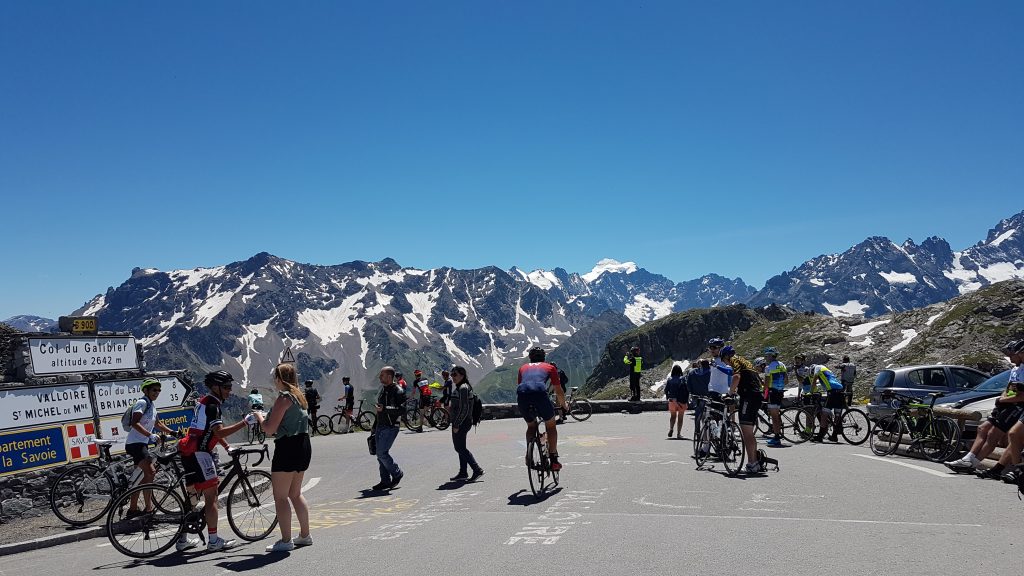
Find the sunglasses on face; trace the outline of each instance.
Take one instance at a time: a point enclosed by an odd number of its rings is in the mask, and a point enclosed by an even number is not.
[[[160,393],[162,389],[158,388],[153,388],[151,387],[147,390],[154,392]]]

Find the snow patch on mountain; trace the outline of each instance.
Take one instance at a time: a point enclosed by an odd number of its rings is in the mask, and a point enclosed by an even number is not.
[[[978,274],[984,278],[990,283],[994,283],[1000,281],[1018,278],[1024,278],[1024,269],[1019,269],[1015,263],[1006,262],[1002,262],[979,268]]]
[[[839,317],[842,316],[849,316],[862,315],[868,306],[861,303],[857,300],[849,300],[844,304],[838,305],[827,303],[823,303],[823,305],[828,311],[830,315]]]
[[[988,244],[995,246],[999,246],[1005,241],[1009,239],[1016,233],[1016,229],[1012,229],[1006,231],[1001,234],[991,242]]]
[[[590,272],[582,275],[582,277],[586,282],[590,283],[594,281],[604,273],[623,273],[630,274],[638,271],[638,266],[633,262],[627,262],[623,263],[613,259],[602,259],[597,264]]]
[[[890,348],[889,353],[898,351],[908,346],[911,342],[918,334],[917,329],[904,329],[901,331],[903,339],[898,343]]]
[[[854,326],[852,326],[848,335],[851,340],[866,335],[876,328],[883,325],[888,324],[891,320],[887,319],[878,321],[868,322]]]
[[[655,300],[648,298],[646,293],[635,295],[632,303],[626,305],[624,315],[638,326],[650,320],[662,317],[671,313],[673,308],[673,302],[667,299],[659,300]]]
[[[877,274],[891,284],[914,284],[918,281],[915,275],[911,273],[901,273],[893,271],[889,272],[880,272]]]
[[[267,336],[270,324],[277,316],[276,313],[274,316],[258,324],[243,326],[243,334],[240,338],[243,348],[242,352],[238,360],[243,372],[241,387],[246,389],[249,383],[253,381],[250,377],[249,373],[253,363],[253,356],[260,353],[256,348],[256,343]]]

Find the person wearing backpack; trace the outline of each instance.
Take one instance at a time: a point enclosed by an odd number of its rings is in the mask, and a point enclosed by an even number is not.
[[[461,366],[455,366],[451,371],[454,388],[452,399],[451,420],[453,444],[459,459],[459,472],[449,480],[453,482],[462,481],[474,482],[484,474],[484,470],[479,466],[473,455],[467,447],[467,436],[474,423],[475,406],[478,400],[468,379],[466,369]],[[471,477],[467,473],[467,468],[472,468],[473,472]]]
[[[146,378],[141,385],[142,396],[122,417],[122,427],[128,431],[125,448],[127,453],[133,460],[134,465],[142,471],[142,483],[153,483],[156,473],[154,463],[148,448],[148,443],[159,441],[159,436],[153,433],[154,427],[169,435],[174,435],[174,431],[158,419],[155,402],[161,391],[161,382],[152,378]],[[130,518],[144,514],[139,508],[137,491],[130,502],[126,517]],[[152,513],[154,509],[150,490],[144,492],[145,513]]]
[[[853,394],[853,387],[856,377],[856,365],[851,360],[849,356],[843,356],[842,362],[839,366],[840,378],[841,384],[843,385],[847,407],[852,406]]]

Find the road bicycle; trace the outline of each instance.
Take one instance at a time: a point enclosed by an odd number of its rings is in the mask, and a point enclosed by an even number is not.
[[[49,501],[51,509],[60,520],[72,526],[81,526],[93,523],[107,513],[114,500],[141,481],[142,471],[136,467],[125,457],[115,459],[110,453],[111,447],[115,444],[114,440],[97,439],[92,442],[100,449],[97,461],[72,465],[60,474],[51,486],[49,493]],[[173,475],[169,475],[164,469],[158,468],[155,483],[170,484],[173,480]],[[162,438],[159,447],[160,452],[165,449],[166,439]]]
[[[145,484],[134,487],[116,499],[107,516],[106,525],[108,538],[113,547],[123,554],[136,558],[149,558],[164,552],[173,545],[185,534],[196,534],[205,543],[203,532],[206,526],[204,510],[205,500],[197,504],[198,496],[188,488],[178,454],[158,457],[159,463],[172,466],[176,472],[174,485]],[[257,541],[266,537],[277,525],[270,473],[263,470],[252,470],[246,463],[250,455],[258,455],[259,459],[252,467],[259,466],[269,455],[268,446],[257,448],[231,448],[227,451],[231,459],[226,476],[220,480],[218,490],[219,500],[226,489],[226,516],[232,531],[245,541]],[[128,504],[134,495],[141,497],[147,491],[151,493],[154,511],[128,516]]]
[[[793,444],[799,444],[811,439],[818,435],[823,435],[828,429],[822,430],[819,414],[824,413],[830,427],[835,417],[831,409],[824,408],[822,394],[803,394],[803,405],[786,408],[781,414],[783,423],[782,432],[784,439]],[[871,436],[872,425],[865,412],[857,408],[846,408],[841,411],[839,419],[839,433],[848,444],[855,445],[861,445]]]
[[[334,409],[335,413],[330,418],[331,428],[334,433],[339,434],[350,432],[351,428],[345,418],[345,405],[336,405]]]
[[[402,417],[402,421],[406,427],[411,431],[422,432],[423,423],[425,423],[439,430],[446,430],[450,425],[450,415],[447,409],[442,406],[439,400],[434,401],[433,405],[427,408],[425,418],[423,412],[418,405],[418,401],[414,399],[407,400],[407,408]]]
[[[536,417],[537,431],[532,441],[527,442],[526,463],[531,491],[536,498],[559,485],[559,472],[551,469],[551,465],[547,443],[546,427],[543,419],[538,414]]]
[[[259,421],[257,421],[247,427],[247,442],[251,444],[255,443],[264,444],[266,440],[266,435]],[[265,408],[262,404],[251,404],[251,409],[255,411],[261,411]]]
[[[360,400],[357,407],[352,413],[357,415],[355,419],[355,424],[364,431],[368,432],[372,430],[376,420],[376,416],[375,412],[361,409],[364,403],[364,400]]]
[[[577,421],[581,422],[590,418],[593,413],[593,407],[587,399],[575,397],[579,387],[572,387],[568,396],[565,400],[568,407],[568,415]],[[558,407],[558,423],[565,422],[566,416],[563,408]]]
[[[325,414],[314,417],[311,414],[309,418],[310,427],[309,427],[311,435],[330,435],[333,431],[331,420],[331,416]]]
[[[892,402],[895,413],[879,420],[870,439],[870,446],[873,453],[880,456],[892,455],[903,441],[905,434],[910,437],[909,452],[919,452],[927,459],[934,462],[942,462],[957,452],[960,446],[961,432],[958,423],[950,417],[934,415],[934,402],[945,394],[938,392],[928,394],[931,403],[925,404],[916,398],[891,391],[882,391],[881,398]]]
[[[746,455],[739,427],[733,417],[734,412],[730,408],[736,405],[737,399],[733,396],[723,396],[720,402],[707,397],[696,396],[696,400],[704,405],[698,428],[700,433],[695,434],[693,442],[694,458],[699,469],[704,467],[705,463],[713,457],[721,461],[728,475],[736,475],[742,468]]]

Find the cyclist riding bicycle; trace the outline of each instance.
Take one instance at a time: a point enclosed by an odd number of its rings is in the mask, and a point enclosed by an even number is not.
[[[561,465],[558,459],[556,422],[554,407],[547,393],[547,383],[551,381],[555,389],[558,404],[563,407],[565,403],[564,393],[561,387],[557,369],[552,364],[545,362],[545,350],[539,346],[529,350],[529,362],[520,367],[518,374],[517,400],[520,413],[527,423],[526,439],[528,444],[537,436],[538,416],[544,421],[546,431],[551,470],[556,471],[561,470]],[[535,463],[527,461],[527,466],[531,466]]]
[[[842,412],[846,405],[846,400],[843,386],[838,377],[830,370],[826,366],[814,364],[804,365],[807,356],[801,354],[796,357],[798,378],[801,368],[805,368],[807,379],[810,384],[809,394],[816,404],[820,405],[817,400],[824,395],[824,407],[819,407],[818,416],[821,426],[819,431],[812,439],[817,442],[822,442],[830,423],[832,424],[832,434],[828,437],[830,441],[837,442],[840,430]],[[806,397],[808,392],[805,386],[804,391]]]
[[[251,409],[260,411],[264,410],[264,402],[262,394],[260,394],[258,388],[253,388],[248,397],[249,404]]]
[[[229,426],[223,426],[221,406],[230,396],[233,384],[233,376],[226,371],[220,370],[206,375],[204,383],[210,392],[197,403],[186,437],[179,444],[183,468],[188,477],[187,484],[205,498],[204,514],[209,534],[207,545],[208,551],[217,551],[232,547],[236,541],[224,539],[217,535],[218,521],[218,488],[219,478],[213,452],[217,444],[225,442],[225,438],[246,426],[258,421],[254,414],[249,414],[243,420]],[[179,551],[198,545],[198,541],[188,539],[184,534],[176,545]]]

